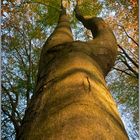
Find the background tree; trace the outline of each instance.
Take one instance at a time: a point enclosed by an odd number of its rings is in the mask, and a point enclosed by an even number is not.
[[[24,115],[25,109],[27,107],[31,97],[33,93],[34,85],[36,80],[37,68],[37,64],[39,56],[40,48],[43,42],[47,37],[46,33],[42,29],[43,27],[38,25],[41,24],[36,22],[37,18],[37,14],[33,13],[34,7],[25,5],[18,7],[18,5],[15,1],[11,2],[3,1],[3,7],[5,7],[3,12],[2,27],[3,28],[2,33],[2,70],[2,116],[2,133],[4,139],[9,139],[14,138],[16,132],[17,134],[22,119]],[[5,10],[6,6],[9,11]]]
[[[112,28],[117,38],[119,50],[118,59],[116,60],[116,64],[113,71],[108,76],[108,80],[110,76],[114,77],[114,81],[110,81],[108,82],[115,99],[116,99],[119,105],[120,105],[120,109],[126,113],[122,113],[122,118],[124,118],[130,121],[127,121],[126,126],[128,129],[129,134],[131,139],[138,139],[138,109],[138,51],[139,47],[138,42],[138,5],[137,1],[114,1],[116,2],[111,1],[110,3],[107,3],[107,7],[113,9],[113,12],[108,19],[112,26]],[[117,76],[112,76],[115,74]]]
[[[2,3],[2,15],[3,13],[2,22],[2,131],[2,138],[6,139],[10,139],[15,136],[15,131],[18,127],[24,115],[24,111],[27,106],[27,102],[29,102],[30,98],[33,93],[33,89],[35,81],[35,76],[37,72],[37,62],[39,58],[40,49],[56,25],[60,9],[58,8],[59,2],[55,1],[49,0],[44,3],[43,1],[8,1],[4,0]],[[79,6],[82,13],[86,16],[96,15],[100,15],[106,19],[106,23],[108,21],[114,31],[117,38],[118,45],[125,50],[120,49],[121,54],[118,57],[115,68],[120,70],[114,70],[109,74],[107,79],[112,91],[114,97],[118,103],[120,108],[120,112],[124,112],[122,116],[124,120],[131,139],[138,139],[138,96],[137,67],[127,56],[128,56],[138,65],[138,25],[137,27],[138,10],[137,3],[133,1],[108,1],[93,3],[97,6],[92,6],[90,2],[84,3]],[[88,30],[84,29],[80,23],[77,24],[76,18],[73,18],[72,23],[72,30],[75,35],[74,38],[85,40],[90,39],[90,35]],[[72,8],[69,8],[70,15],[68,16],[73,17]],[[70,1],[69,5],[72,7],[75,3],[75,1]],[[127,67],[126,62],[130,65],[130,69]],[[82,34],[81,29],[86,33]],[[125,116],[129,113],[128,117]],[[110,76],[113,80],[110,80]],[[91,10],[92,12],[88,15]]]

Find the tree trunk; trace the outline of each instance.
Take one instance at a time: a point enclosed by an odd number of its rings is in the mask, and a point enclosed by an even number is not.
[[[71,31],[69,27],[69,23],[67,18],[64,13],[60,16],[61,22],[60,19],[56,29],[47,42],[44,46],[42,50],[39,66],[38,79],[36,87],[36,92],[32,99],[28,109],[27,109],[20,131],[20,133],[17,138],[19,140],[128,140],[128,138],[122,122],[118,113],[116,105],[107,87],[104,78],[110,69],[116,57],[116,48],[112,50],[112,46],[115,44],[114,40],[103,42],[99,39],[92,42],[87,42],[73,41]],[[110,52],[106,48],[111,46]]]

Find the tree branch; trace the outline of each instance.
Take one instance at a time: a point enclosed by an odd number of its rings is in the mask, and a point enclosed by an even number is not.
[[[1,85],[3,90],[5,91],[9,98],[11,106],[12,106],[12,114],[15,118],[15,113],[16,113],[19,121],[21,121],[21,119],[19,113],[16,109],[18,104],[18,99],[16,95],[16,101],[14,103],[14,100],[7,89],[6,89],[4,85],[3,84]]]
[[[3,108],[3,105],[2,108],[1,108],[4,114],[9,117],[9,118],[13,124],[15,128],[16,132],[16,134],[18,134],[20,125],[19,122],[14,118],[16,117],[14,117],[7,111]]]
[[[136,72],[127,62],[125,58],[125,61],[122,61],[127,67],[130,71],[136,75],[136,78],[138,78],[138,72]]]
[[[136,78],[137,77],[129,73],[124,70],[122,70],[114,67],[112,68],[123,73],[127,74],[128,75]]]
[[[139,44],[130,36],[122,25],[117,25],[119,26],[123,29],[128,38],[129,38],[135,43],[138,48],[139,46]]]
[[[124,55],[134,64],[137,68],[139,67],[138,64],[136,64],[133,60],[126,52],[118,43],[118,47],[122,50]]]

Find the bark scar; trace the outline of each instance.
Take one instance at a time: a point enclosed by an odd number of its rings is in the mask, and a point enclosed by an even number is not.
[[[90,92],[91,90],[91,84],[89,79],[88,76],[84,78],[86,79],[82,81],[84,82],[83,83],[84,89],[86,92]]]
[[[90,81],[88,77],[86,77],[88,84],[89,93],[91,90],[91,86]]]

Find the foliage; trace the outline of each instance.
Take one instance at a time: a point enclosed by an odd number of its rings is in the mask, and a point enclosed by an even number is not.
[[[125,127],[127,128],[127,131],[131,139],[138,139],[138,125],[139,115],[138,96],[139,98],[138,91],[138,81],[136,78],[132,78],[131,76],[131,80],[128,78],[130,77],[125,74],[123,74],[120,76],[119,72],[118,72],[114,70],[112,71],[111,71],[106,80],[108,81],[108,86],[111,91],[114,98],[116,102],[117,103],[121,113],[122,118],[125,123]],[[126,121],[127,119],[127,123]]]
[[[91,17],[93,17],[97,15],[101,12],[102,6],[102,4],[97,0],[92,1],[94,0],[85,0],[87,1],[83,0],[79,0],[78,2],[78,6],[81,14],[86,17],[86,16]]]
[[[33,93],[33,91],[36,79],[37,69],[37,65],[39,57],[40,49],[43,43],[46,39],[46,33],[42,30],[42,26],[39,26],[39,23],[35,20],[38,16],[33,11],[29,10],[26,10],[30,7],[26,6],[24,6],[17,10],[19,11],[5,11],[2,21],[3,28],[2,33],[2,138],[5,139],[14,139],[15,135],[15,130],[18,134],[18,130],[26,108],[30,100],[31,96]],[[11,5],[11,4],[12,3],[4,1],[7,5],[9,8],[8,4]],[[15,6],[14,4],[13,7]]]
[[[60,0],[47,0],[45,1],[41,0],[34,0],[30,1],[30,4],[36,4],[35,8],[36,8],[38,9],[33,12],[39,11],[38,12],[39,16],[41,13],[41,17],[40,22],[42,22],[46,27],[46,25],[50,25],[50,26],[57,23],[59,15],[60,9]],[[39,6],[36,5],[40,4]]]

